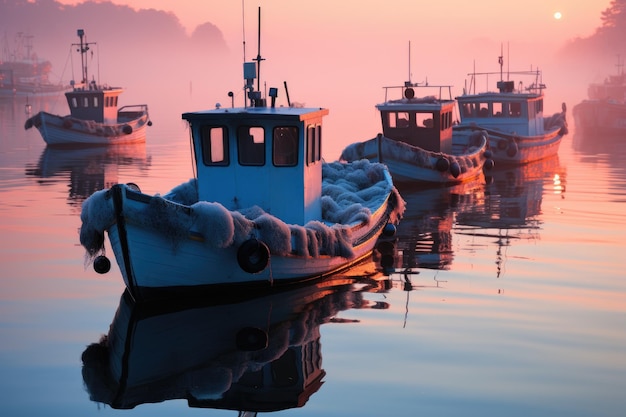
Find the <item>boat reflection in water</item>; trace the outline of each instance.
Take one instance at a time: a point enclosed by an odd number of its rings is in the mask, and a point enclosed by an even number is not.
[[[384,290],[384,276],[377,274],[371,261],[359,269],[349,271],[351,275],[335,276],[321,282],[245,300],[189,300],[179,304],[135,303],[126,291],[123,295],[108,334],[97,343],[92,344],[83,352],[83,377],[92,401],[107,404],[116,409],[130,409],[145,403],[154,403],[177,399],[186,399],[190,407],[236,410],[250,412],[265,412],[302,407],[323,383],[322,356],[320,338],[320,325],[331,322],[339,323],[355,321],[335,318],[336,314],[346,309],[387,308],[363,298],[363,292],[378,292]]]
[[[118,182],[120,168],[126,168],[138,172],[147,170],[151,164],[151,157],[147,155],[145,143],[134,144],[72,148],[54,148],[46,147],[42,153],[37,164],[27,164],[26,169],[26,174],[39,178],[41,186],[69,179],[69,204],[80,208],[83,201],[95,192],[110,187]]]
[[[484,180],[482,179],[447,187],[425,188],[403,188],[399,191],[407,203],[407,209],[397,229],[395,246],[397,250],[396,267],[405,269],[420,268],[443,270],[449,269],[453,261],[454,255],[452,234],[456,218],[458,214],[472,209],[478,203],[484,201]]]
[[[459,212],[456,220],[455,233],[475,236],[492,237],[498,246],[496,263],[497,267],[497,277],[501,275],[504,261],[506,257],[503,252],[504,248],[510,246],[512,241],[518,239],[537,239],[541,228],[541,207],[544,193],[547,187],[551,188],[552,192],[563,195],[565,191],[566,176],[564,168],[560,165],[558,155],[549,158],[517,167],[494,168],[491,172],[490,184],[486,186],[482,201],[478,201],[467,210]]]

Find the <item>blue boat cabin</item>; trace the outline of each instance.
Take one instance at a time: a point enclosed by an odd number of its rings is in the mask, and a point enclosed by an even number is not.
[[[321,108],[263,107],[223,108],[182,114],[182,118],[189,122],[193,145],[197,174],[198,194],[200,201],[218,202],[231,211],[256,206],[290,224],[305,225],[308,221],[321,219],[322,169],[321,147],[322,119],[329,111]]]

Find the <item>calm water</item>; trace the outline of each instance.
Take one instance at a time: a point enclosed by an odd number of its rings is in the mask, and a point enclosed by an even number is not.
[[[153,317],[124,305],[122,280],[116,267],[103,277],[84,264],[84,252],[78,241],[80,203],[93,192],[116,182],[136,182],[147,193],[163,193],[191,177],[188,135],[180,119],[181,110],[151,104],[153,122],[146,145],[109,149],[64,152],[46,149],[37,131],[22,129],[26,118],[24,101],[0,102],[0,221],[2,236],[0,290],[0,413],[5,416],[61,415],[65,416],[116,415],[236,415],[236,411],[190,407],[184,399],[191,394],[210,399],[223,390],[224,376],[258,369],[270,359],[213,355],[212,350],[229,341],[236,326],[253,317],[262,317],[272,329],[304,329],[306,336],[294,348],[308,346],[321,356],[322,383],[301,399],[306,405],[279,413],[289,415],[560,416],[622,416],[626,407],[626,215],[626,144],[569,134],[564,141],[558,158],[515,170],[497,170],[490,184],[480,183],[446,189],[401,191],[409,206],[399,230],[397,269],[410,268],[410,274],[392,274],[390,283],[364,286],[343,282],[329,289],[217,307],[204,306]],[[134,327],[137,342],[127,354],[149,379],[170,381],[177,390],[155,382],[149,390],[134,392],[133,402],[158,402],[138,405],[130,411],[119,411],[91,399],[86,387],[101,375],[98,368],[83,369],[81,358],[88,345],[98,342],[111,328],[118,333]],[[32,101],[33,112],[43,109],[65,113],[63,101]],[[102,382],[93,399],[111,399],[111,388]],[[181,348],[194,373],[185,375],[178,366]]]

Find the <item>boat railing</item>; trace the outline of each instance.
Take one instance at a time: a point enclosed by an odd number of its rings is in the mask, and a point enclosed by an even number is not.
[[[407,97],[405,93],[406,89],[413,89],[416,98],[433,97],[438,100],[454,100],[452,94],[452,85],[431,85],[427,83],[417,83],[405,82],[404,85],[398,86],[386,86],[382,88],[385,90],[385,102],[396,99],[389,96],[393,94],[395,95],[399,92],[400,98],[414,98],[412,97]]]
[[[467,74],[469,78],[469,87],[464,87],[463,94],[476,94],[476,91],[479,77],[485,80],[485,88],[481,91],[490,92],[490,78],[496,77],[497,81],[496,86],[501,93],[524,93],[541,94],[546,87],[542,80],[542,75],[540,69],[532,70],[533,69],[524,71],[474,72]],[[512,78],[521,78],[528,82],[526,87],[523,81],[518,81],[517,88],[515,88],[515,82]]]
[[[144,113],[148,113],[148,108],[147,104],[140,104],[136,105],[127,105],[119,108],[118,110],[118,114],[124,113],[127,114],[132,113],[136,113],[138,116]]]

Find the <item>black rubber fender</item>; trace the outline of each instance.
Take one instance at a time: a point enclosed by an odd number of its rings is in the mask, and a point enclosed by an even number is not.
[[[237,252],[237,260],[240,267],[246,272],[254,274],[263,271],[269,263],[270,255],[269,249],[265,243],[254,238],[251,238],[242,243]]]

